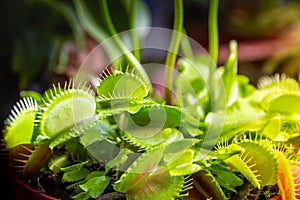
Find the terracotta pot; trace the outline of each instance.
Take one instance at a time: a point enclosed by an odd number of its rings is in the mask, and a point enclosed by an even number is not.
[[[17,200],[28,200],[58,200],[58,199],[42,193],[35,189],[31,187],[22,181],[18,179],[14,181],[13,186],[14,184],[15,198]]]
[[[7,168],[8,173],[10,176],[12,183],[12,184],[15,200],[60,200],[58,199],[53,197],[45,194],[30,186],[20,179],[18,177],[15,172],[10,165]]]

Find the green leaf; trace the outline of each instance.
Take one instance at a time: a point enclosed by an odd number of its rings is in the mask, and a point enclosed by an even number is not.
[[[141,79],[136,75],[129,73],[118,72],[116,73],[115,71],[115,74],[110,75],[100,82],[100,84],[97,88],[97,94],[103,99],[108,98],[112,98],[112,104],[114,103],[113,100],[116,99],[128,98],[129,100],[130,98],[137,99],[142,99],[147,96],[149,91],[147,87],[144,83],[142,79]]]
[[[237,49],[237,42],[233,40],[229,42],[230,54],[226,62],[224,67],[224,71],[222,75],[222,79],[224,84],[227,105],[231,105],[236,101],[238,97],[237,90],[238,90],[237,86],[237,64],[238,60]]]
[[[78,181],[83,179],[89,174],[89,170],[87,168],[81,167],[80,168],[69,170],[71,171],[65,171],[62,178],[63,181],[70,182]]]
[[[242,174],[255,187],[260,188],[264,186],[270,185],[274,185],[277,180],[277,161],[274,155],[269,147],[264,146],[264,143],[258,143],[254,141],[246,140],[237,144],[246,150],[240,155],[235,155],[223,161],[231,166]]]
[[[119,147],[113,142],[109,140],[105,140],[97,140],[92,143],[91,143],[87,145],[88,146],[84,145],[87,150],[92,157],[96,159],[100,162],[104,163],[104,164],[112,160],[117,156],[119,149]]]
[[[162,144],[170,144],[174,142],[179,141],[183,139],[183,136],[181,132],[177,129],[165,128],[157,127],[153,127],[149,126],[151,127],[143,127],[129,130],[129,131],[123,133],[122,138],[128,142],[129,143],[141,149],[151,149]]]
[[[65,144],[65,148],[70,154],[73,161],[77,161],[84,160],[86,155],[86,151],[83,146],[83,145],[79,143],[79,138],[76,138],[72,139]]]
[[[148,149],[158,145],[164,142],[170,143],[173,139],[174,140],[182,138],[182,134],[177,132],[172,132],[168,133],[169,128],[175,128],[180,125],[181,117],[181,112],[179,108],[171,106],[150,103],[152,104],[144,105],[137,113],[122,113],[121,115],[115,116],[117,123],[121,128],[124,132],[122,138],[135,146],[139,147],[143,149]]]
[[[141,128],[132,129],[128,131],[123,133],[122,138],[122,139],[131,144],[142,149],[150,149],[155,147],[165,142],[165,138],[163,138],[163,130],[160,129],[162,128],[152,127],[143,127]]]
[[[107,173],[104,171],[100,171],[96,170],[98,171],[93,171],[86,176],[85,180],[87,180],[97,177],[101,177],[105,175]]]
[[[110,138],[116,138],[117,136],[116,131],[114,125],[113,125],[107,120],[102,119],[98,119],[95,125],[89,128],[96,131],[97,129],[98,133],[100,133],[102,137],[101,137],[98,135],[101,139],[103,136]],[[93,135],[92,133],[91,138],[95,137],[93,138],[97,137],[97,135]],[[86,134],[85,132],[84,134]]]
[[[300,114],[300,103],[299,105],[300,99],[300,93],[298,94],[286,94],[272,100],[268,103],[268,107],[267,108],[268,112],[277,112],[285,114],[286,113],[290,114],[291,113],[295,113]]]
[[[259,88],[253,95],[252,99],[260,104],[262,108],[263,108],[268,112],[274,113],[278,112],[282,114],[300,113],[300,108],[297,102],[299,102],[300,98],[300,88],[299,84],[296,80],[291,78],[287,78],[283,75],[275,74],[275,77],[264,77],[258,82]]]
[[[179,127],[181,120],[181,111],[178,107],[165,105],[158,104],[156,105],[152,105],[143,107],[141,110],[136,113],[130,115],[130,117],[134,123],[135,124],[128,124],[128,130],[130,130],[131,126],[135,126],[137,125],[141,126],[154,127],[168,128]]]
[[[152,152],[148,152],[144,153],[139,157],[134,162],[114,185],[114,189],[119,192],[125,193],[133,188],[142,181],[146,179],[149,176],[155,171],[156,171],[159,163],[163,155],[164,150],[165,149],[161,148]]]
[[[222,189],[214,177],[209,171],[205,170],[202,170],[190,176],[193,178],[193,188],[190,190],[188,192],[191,197],[196,196],[198,200],[199,199],[208,199],[225,200],[227,199]]]
[[[91,156],[102,162],[108,162],[114,158],[118,152],[117,153],[118,149],[116,145],[113,141],[116,139],[117,135],[115,130],[109,122],[105,120],[99,120],[92,126],[85,130],[82,134],[80,138],[80,142],[83,146],[89,153]]]
[[[218,148],[217,150],[217,154],[215,155],[218,159],[223,160],[227,159],[228,158],[237,154],[243,153],[244,151],[244,149],[240,146],[236,144],[230,144],[230,145],[223,147]]]
[[[184,137],[182,133],[178,129],[174,128],[173,129],[171,128],[167,128],[162,131],[162,137],[165,144],[168,145],[177,141],[180,141],[184,139]]]
[[[184,164],[177,166],[176,166],[171,169],[170,170],[170,175],[175,176],[184,176],[193,174],[197,172],[202,169],[201,166],[200,166],[197,164],[188,163],[184,163]]]
[[[270,117],[269,121],[263,129],[262,132],[262,134],[273,141],[284,142],[288,141],[289,137],[288,133],[285,133],[281,131],[282,119],[283,118],[279,116],[275,116],[271,118]]]
[[[124,148],[122,148],[117,156],[105,164],[106,168],[106,170],[110,170],[109,169],[123,164],[127,161],[128,157],[127,154],[131,153],[132,152],[128,150],[124,150]]]
[[[45,92],[44,105],[41,109],[42,111],[39,118],[40,123],[39,124],[41,135],[46,136],[50,139],[53,139],[58,136],[67,132],[76,125],[81,123],[88,122],[94,118],[95,114],[96,105],[94,95],[92,91],[84,87],[84,85],[79,86],[75,89],[73,83],[70,81],[68,88],[65,83],[65,88],[61,88],[59,84]]]
[[[167,164],[169,170],[172,170],[172,168],[177,168],[175,167],[180,166],[184,164],[191,164],[193,160],[194,154],[193,150],[189,149],[184,151],[179,152],[176,154],[172,154],[172,158],[171,156],[166,157],[165,155],[165,159],[168,163]]]
[[[248,158],[250,158],[249,162],[247,163],[249,166],[254,165],[252,169],[256,171],[260,176],[258,177],[260,181],[260,185],[263,186],[272,185],[276,184],[277,178],[278,169],[277,168],[277,161],[272,150],[261,142],[262,143],[249,142],[245,141],[245,142],[238,143],[244,148]]]
[[[60,172],[62,167],[65,167],[68,163],[68,155],[59,155],[61,156],[57,156],[53,158],[51,158],[48,164],[49,169],[55,173],[56,173]]]
[[[45,164],[52,152],[51,151],[49,148],[48,144],[44,144],[36,146],[34,150],[30,150],[31,148],[29,144],[29,146],[25,145],[21,145],[16,148],[17,152],[16,153],[18,154],[18,148],[23,149],[23,153],[22,151],[19,152],[20,154],[18,155],[23,155],[22,154],[26,156],[26,159],[22,161],[24,164],[22,171],[22,177],[25,179],[29,179],[38,174],[38,173]],[[27,156],[25,155],[28,154]],[[25,149],[25,153],[24,151]]]
[[[83,133],[80,139],[81,144],[86,147],[91,144],[95,142],[98,142],[104,140],[108,138],[108,135],[106,131],[100,131],[97,126],[94,126],[90,128]]]
[[[160,199],[162,200],[175,199],[179,197],[184,187],[185,179],[183,176],[172,176],[169,174],[167,169],[163,167],[164,168],[160,168],[154,172],[144,180],[142,181],[136,186],[127,192],[126,191],[126,195],[127,199],[144,200],[156,200]]]
[[[254,187],[259,188],[261,187],[260,184],[257,174],[254,174],[253,170],[245,163],[248,161],[245,161],[238,156],[239,155],[235,155],[229,158],[224,161],[225,163],[231,166],[242,174]]]
[[[227,189],[236,193],[236,188],[244,183],[242,179],[241,179],[235,174],[231,171],[224,167],[216,164],[212,164],[209,168],[209,170],[214,176],[217,182],[223,187]]]
[[[237,78],[238,88],[238,92],[239,98],[245,98],[251,95],[256,91],[256,87],[250,83],[250,81],[248,77],[242,75],[238,75]]]
[[[112,97],[108,98],[104,97],[99,97],[96,99],[99,104],[101,108],[101,110],[99,110],[99,114],[105,113],[109,113],[112,115],[116,115],[121,113],[125,111],[130,112],[128,113],[133,114],[137,112],[146,106],[156,105],[158,103],[155,103],[155,102],[143,99],[130,99],[126,97],[122,98]]]
[[[189,58],[179,59],[178,64],[178,72],[179,72],[176,76],[175,82],[176,90],[176,104],[180,106],[184,111],[189,112],[199,119],[199,116],[203,116],[203,110],[198,111],[197,106],[202,105],[204,108],[200,108],[205,110],[205,105],[209,102],[208,85],[208,80],[210,67],[211,63],[208,57],[204,56],[195,56],[197,57]]]
[[[80,192],[82,193],[79,193],[71,197],[72,199],[79,200],[86,200],[90,199],[90,195],[85,192]]]
[[[264,126],[268,119],[268,118],[264,116],[266,115],[262,108],[261,109],[258,105],[254,104],[246,99],[242,99],[240,98],[239,100],[235,102],[232,106],[226,109],[226,113],[225,120],[224,124],[219,124],[211,121],[211,118],[213,113],[209,113],[206,117],[206,122],[212,126],[216,126],[220,125],[222,126],[222,130],[221,134],[219,138],[219,141],[226,140],[228,140],[237,134],[237,133],[249,130],[253,131],[258,130],[260,130]],[[220,113],[221,116],[224,113]]]
[[[191,149],[195,143],[199,142],[199,140],[195,139],[183,139],[171,143],[165,146],[164,160],[167,162],[175,161],[173,160],[176,159],[182,155],[182,153],[186,151],[187,149]]]
[[[20,92],[20,96],[23,98],[28,97],[30,97],[36,100],[38,104],[42,103],[42,96],[39,92],[28,90],[23,90]]]
[[[178,176],[192,174],[200,170],[201,168],[200,166],[196,164],[192,164],[194,156],[194,151],[190,149],[182,151],[176,153],[168,154],[167,153],[168,156],[165,155],[164,159],[167,161],[167,166],[171,175]]]
[[[72,154],[77,153],[77,155],[83,156],[81,155],[83,155],[85,151],[80,149],[83,147],[81,146],[80,145],[78,139],[80,137],[87,131],[91,129],[96,122],[95,123],[95,118],[91,117],[89,118],[88,116],[88,118],[80,120],[79,122],[74,125],[75,126],[62,132],[58,133],[56,137],[52,138],[49,145],[49,146],[52,150],[53,148],[63,144],[69,144],[70,148],[72,148],[71,146],[73,145],[77,145],[78,148],[77,151],[72,152],[72,149],[71,150]],[[72,155],[73,160],[74,158],[74,156]],[[71,144],[73,143],[78,143],[76,144]]]
[[[33,136],[35,120],[38,109],[38,105],[36,101],[29,97],[25,97],[27,98],[23,98],[17,102],[11,111],[10,115],[9,116],[5,121],[6,125],[4,132],[4,139],[6,143],[6,148],[11,148],[21,144],[31,144],[31,141]]]
[[[79,185],[79,187],[90,195],[91,197],[96,198],[103,193],[106,188],[109,184],[110,180],[110,178],[106,176],[101,176],[99,177],[95,177],[90,179],[84,183]]]
[[[85,167],[83,166],[87,166],[91,164],[89,160],[79,163],[69,166],[65,167],[62,167],[61,170],[65,172],[71,171],[75,171],[79,169]]]

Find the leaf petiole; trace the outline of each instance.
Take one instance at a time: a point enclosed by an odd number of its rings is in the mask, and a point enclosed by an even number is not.
[[[183,26],[183,19],[184,15],[183,6],[183,1],[181,0],[174,0],[174,19],[173,30],[170,44],[165,64],[166,65],[165,70],[165,90],[164,88],[165,94],[165,99],[167,104],[171,105],[172,103],[172,98],[173,78],[173,69],[174,69],[177,56],[177,54],[180,44],[182,34]]]

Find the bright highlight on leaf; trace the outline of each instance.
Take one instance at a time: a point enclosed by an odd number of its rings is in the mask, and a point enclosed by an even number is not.
[[[42,110],[39,117],[39,126],[42,136],[45,136],[50,139],[54,139],[56,137],[60,134],[64,134],[63,132],[67,131],[76,126],[76,124],[82,123],[86,120],[89,120],[95,116],[96,105],[93,93],[88,89],[86,89],[84,85],[77,88],[74,87],[74,83],[70,82],[68,87],[66,83],[63,89],[59,85],[54,87],[45,93],[44,102],[44,106],[40,109]]]

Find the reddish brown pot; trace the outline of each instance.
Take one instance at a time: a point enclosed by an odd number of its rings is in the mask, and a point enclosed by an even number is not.
[[[18,178],[15,172],[12,168],[8,166],[8,171],[11,177],[11,178],[13,185],[14,194],[15,200],[59,200],[59,199],[45,194],[30,186]]]
[[[16,179],[13,184],[14,184],[15,198],[17,200],[27,200],[25,199],[32,200],[59,200],[59,199],[52,197],[48,195],[44,194],[33,188],[28,185],[22,181],[17,179]]]

